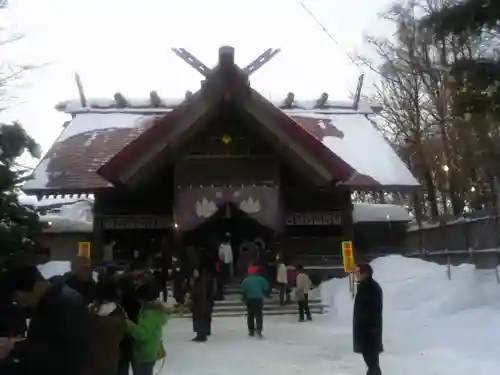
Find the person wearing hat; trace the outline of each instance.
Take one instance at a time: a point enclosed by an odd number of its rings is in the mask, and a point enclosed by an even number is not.
[[[90,357],[88,330],[89,314],[87,305],[81,295],[63,283],[52,283],[44,278],[36,266],[20,266],[9,270],[6,280],[7,286],[11,292],[14,300],[21,308],[27,308],[32,310],[31,319],[25,340],[11,340],[2,344],[0,351],[0,358],[4,358],[10,355],[17,360],[17,366],[16,373],[27,374],[86,375]]]
[[[255,336],[262,337],[263,325],[263,313],[264,299],[269,289],[269,285],[265,278],[259,275],[256,268],[253,264],[249,264],[247,277],[242,281],[241,286],[242,300],[246,303],[247,311],[247,324],[250,337],[251,336]]]

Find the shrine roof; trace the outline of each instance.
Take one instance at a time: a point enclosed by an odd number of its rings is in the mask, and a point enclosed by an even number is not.
[[[23,190],[29,194],[47,195],[77,193],[88,193],[113,186],[95,172],[127,145],[135,139],[152,125],[156,119],[163,116],[181,103],[183,99],[161,100],[160,106],[152,107],[150,100],[127,100],[128,104],[125,108],[116,108],[116,102],[112,99],[89,99],[85,107],[75,100],[58,103],[57,109],[72,115],[73,119],[65,125],[64,129],[34,171],[33,178],[23,186]],[[418,186],[418,182],[382,135],[375,127],[368,116],[374,113],[375,107],[362,102],[355,110],[351,103],[327,102],[320,108],[315,108],[317,100],[295,101],[292,108],[282,108],[283,111],[356,171],[346,183],[354,188],[364,188],[356,183],[356,176],[364,175],[372,178],[381,189],[388,188],[402,189]],[[272,103],[279,108],[284,100],[277,100]]]

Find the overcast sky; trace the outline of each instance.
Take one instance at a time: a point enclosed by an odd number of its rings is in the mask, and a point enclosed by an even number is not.
[[[41,145],[45,153],[60,132],[62,124],[68,117],[55,111],[54,106],[58,101],[77,97],[73,72],[80,72],[87,97],[111,97],[118,90],[131,97],[146,97],[151,90],[156,90],[164,97],[180,97],[187,90],[198,90],[201,76],[169,51],[173,47],[184,47],[210,66],[215,63],[219,46],[230,45],[235,46],[237,64],[244,66],[268,47],[281,48],[281,53],[253,76],[251,80],[252,86],[268,97],[283,97],[292,90],[299,99],[317,98],[324,90],[334,99],[348,99],[350,92],[354,91],[360,69],[349,60],[346,53],[362,46],[363,32],[381,32],[377,14],[387,8],[388,0],[305,0],[304,3],[334,36],[339,45],[330,40],[296,0],[92,0],[10,0],[7,9],[0,11],[0,24],[11,32],[20,32],[27,36],[22,40],[0,48],[3,62],[48,64],[27,75],[26,83],[14,90],[18,104],[0,114],[0,121],[20,120]]]

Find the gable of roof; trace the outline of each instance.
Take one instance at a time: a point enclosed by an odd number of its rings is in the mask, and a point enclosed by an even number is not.
[[[127,183],[140,173],[141,169],[147,170],[155,158],[164,160],[165,150],[178,148],[178,141],[186,133],[219,105],[221,101],[228,102],[253,116],[259,125],[278,139],[284,150],[288,150],[285,155],[292,153],[303,163],[307,164],[309,169],[317,174],[316,180],[322,184],[326,184],[335,180],[345,181],[355,172],[345,161],[330,150],[313,135],[291,117],[282,112],[249,86],[247,76],[241,73],[238,67],[233,64],[224,68],[218,67],[212,75],[208,77],[201,89],[189,99],[157,121],[150,129],[139,136],[99,169],[97,173],[115,185]],[[366,183],[375,185],[379,184],[366,176]]]

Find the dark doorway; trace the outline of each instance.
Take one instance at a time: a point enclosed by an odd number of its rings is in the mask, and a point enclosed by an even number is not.
[[[186,232],[182,235],[182,246],[186,249],[194,247],[204,266],[211,268],[218,258],[218,248],[222,240],[225,236],[229,236],[233,254],[233,262],[236,264],[238,260],[240,251],[245,243],[260,239],[269,249],[275,232],[271,229],[262,225],[230,202],[218,208],[217,212],[196,228],[190,231]]]

